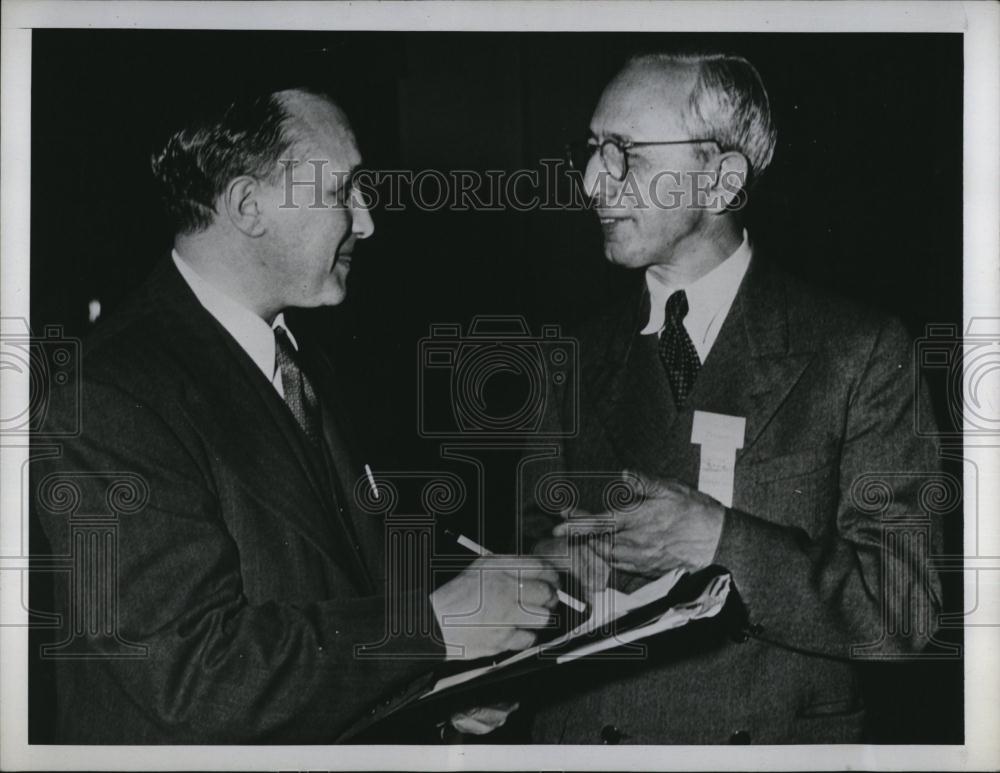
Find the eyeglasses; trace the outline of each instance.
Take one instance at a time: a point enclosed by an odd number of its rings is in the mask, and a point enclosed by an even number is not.
[[[719,145],[717,140],[710,138],[663,141],[624,141],[613,138],[608,138],[599,144],[592,140],[581,140],[567,145],[567,158],[570,168],[583,172],[595,152],[599,152],[604,167],[615,180],[623,181],[628,173],[629,150],[633,148],[655,146],[709,143]]]

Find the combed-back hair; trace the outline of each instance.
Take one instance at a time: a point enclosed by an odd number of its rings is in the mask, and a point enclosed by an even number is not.
[[[229,101],[219,110],[205,112],[171,135],[162,148],[151,157],[152,170],[160,185],[163,202],[177,234],[193,233],[206,229],[217,214],[216,203],[230,182],[237,177],[247,175],[263,180],[273,180],[280,170],[278,161],[287,154],[297,137],[292,117],[284,106],[280,91],[271,93],[239,96]]]
[[[751,167],[751,178],[759,177],[771,162],[775,148],[777,133],[772,119],[768,95],[758,71],[747,59],[737,55],[714,52],[680,53],[661,52],[640,54],[630,59],[627,66],[687,66],[696,68],[697,77],[684,118],[685,126],[692,136],[714,138],[724,151],[737,151],[746,157]]]

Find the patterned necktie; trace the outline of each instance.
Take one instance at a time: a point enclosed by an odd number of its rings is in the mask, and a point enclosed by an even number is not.
[[[311,442],[318,446],[321,445],[323,437],[318,399],[312,385],[301,369],[298,363],[297,353],[284,328],[279,325],[274,328],[277,367],[280,369],[285,401],[299,425]]]
[[[683,321],[688,312],[688,304],[685,292],[680,290],[673,293],[666,302],[665,326],[661,334],[659,344],[659,354],[667,374],[677,407],[682,407],[693,387],[695,379],[701,366],[701,362],[693,343],[684,326]]]

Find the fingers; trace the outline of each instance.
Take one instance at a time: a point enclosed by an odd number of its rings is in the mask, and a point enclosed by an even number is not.
[[[647,509],[641,502],[675,495],[675,487],[673,481],[649,476],[635,470],[622,470],[621,479],[639,501],[638,507],[630,507],[627,513],[613,511],[594,514],[583,508],[565,509],[561,514],[564,520],[553,528],[552,537],[561,537],[568,534],[579,535],[599,534],[609,532],[619,532],[636,527],[637,522]]]
[[[594,515],[593,513],[585,508],[579,507],[574,507],[572,508],[564,508],[560,513],[560,515],[564,520],[575,517],[585,517]]]
[[[525,628],[542,628],[548,626],[552,619],[551,613],[558,603],[557,589],[553,585],[537,581],[523,581],[518,583],[516,598],[516,609],[512,610],[509,618],[512,624]]]
[[[518,701],[502,701],[481,708],[493,711],[501,711],[506,716],[519,709],[520,705]]]
[[[452,718],[451,723],[455,730],[461,733],[480,736],[485,735],[496,729],[499,725],[493,726],[483,723],[474,717],[464,716],[457,716]]]
[[[626,514],[602,514],[602,520],[588,523],[577,523],[563,522],[554,527],[552,533],[553,538],[569,535],[576,537],[611,535],[616,539],[626,534],[646,527],[650,522],[662,517],[662,508],[657,504],[650,503],[641,505],[634,510]]]
[[[537,635],[530,631],[519,628],[510,630],[504,644],[504,649],[511,651],[518,651],[526,649],[533,646],[537,639]]]
[[[593,520],[585,523],[566,521],[556,525],[552,532],[552,537],[561,537],[569,534],[583,536],[593,534],[600,534],[615,531],[623,526],[623,522],[620,517],[610,513],[602,513],[594,516]]]
[[[672,493],[672,481],[647,475],[637,470],[623,470],[622,479],[630,488],[636,496],[646,499],[658,498]]]
[[[615,546],[611,560],[612,565],[617,569],[622,569],[626,571],[634,572],[640,567],[645,566],[649,559],[651,551],[647,549],[638,546],[621,544]]]
[[[518,589],[518,602],[524,608],[541,608],[545,610],[553,609],[558,602],[556,586],[548,583],[536,581],[520,581]]]
[[[559,580],[557,571],[542,560],[535,557],[517,557],[516,565],[504,569],[521,583],[534,582],[547,584],[553,588],[558,587]]]
[[[547,566],[534,570],[527,570],[519,569],[514,571],[514,576],[518,583],[526,586],[530,585],[535,586],[546,586],[554,591],[559,586],[559,576],[555,569]]]
[[[684,497],[693,495],[685,486],[671,479],[652,477],[636,471],[627,470],[622,472],[622,480],[640,501],[638,505],[629,507],[627,512],[612,511],[596,514],[584,521],[564,520],[552,529],[552,538],[559,538],[568,535],[583,536],[613,533],[618,536],[656,526],[662,527],[678,513],[685,501]]]
[[[595,539],[587,543],[589,547],[597,557],[606,563],[610,563],[613,557],[614,546],[616,541],[613,535],[609,538],[605,539]]]
[[[559,576],[556,570],[540,559],[532,557],[496,556],[489,559],[480,559],[463,571],[470,576],[478,576],[484,586],[508,594],[510,588],[515,589],[517,597],[525,599],[528,603],[544,606],[549,604],[559,586]]]
[[[476,735],[484,735],[504,725],[509,715],[519,708],[519,703],[500,703],[489,706],[477,707],[454,715],[451,720],[453,727],[461,732]]]
[[[492,556],[478,558],[463,571],[470,576],[478,575],[485,580],[498,582],[502,581],[516,583],[540,583],[548,585],[555,589],[559,586],[559,577],[557,571],[546,561],[539,557],[516,555],[490,555]]]

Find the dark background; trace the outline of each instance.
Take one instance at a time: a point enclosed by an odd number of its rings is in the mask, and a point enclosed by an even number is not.
[[[758,67],[770,94],[779,137],[773,164],[754,192],[746,219],[756,246],[795,274],[899,315],[916,336],[930,323],[962,321],[962,36],[927,34],[366,33],[37,30],[33,35],[32,116],[31,325],[62,324],[69,335],[87,334],[87,301],[100,298],[104,317],[167,253],[171,244],[149,171],[148,156],[191,110],[248,81],[280,86],[313,85],[335,94],[352,118],[368,168],[528,170],[562,154],[563,143],[586,135],[589,117],[603,86],[627,56],[636,51],[681,46],[719,47],[745,55]],[[636,277],[604,262],[597,223],[586,212],[424,212],[411,207],[399,213],[375,209],[376,236],[358,247],[346,304],[304,315],[301,322],[323,332],[353,398],[351,410],[377,469],[442,469],[438,446],[417,433],[417,342],[434,322],[468,323],[475,314],[522,314],[535,331],[541,323],[571,324],[624,292]],[[961,662],[868,667],[873,739],[890,742],[962,742]],[[948,520],[947,552],[961,551],[961,523],[959,515]],[[940,422],[949,423],[943,382],[931,381]],[[509,511],[502,491],[488,502],[487,519]],[[959,584],[948,582],[948,609],[962,609]]]

